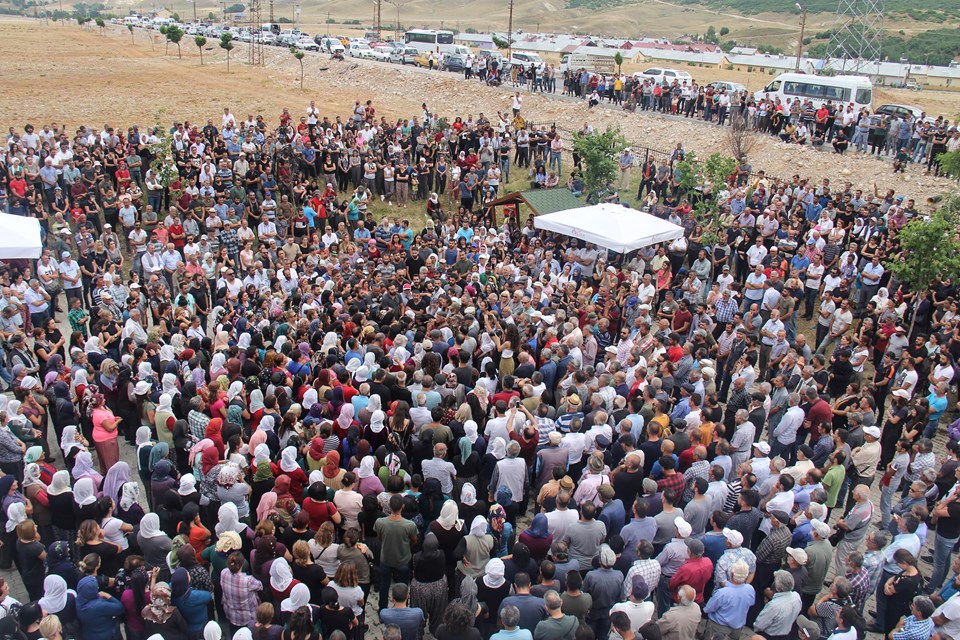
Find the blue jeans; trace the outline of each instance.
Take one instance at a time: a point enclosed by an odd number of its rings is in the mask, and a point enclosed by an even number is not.
[[[397,567],[381,563],[380,568],[379,593],[379,599],[378,610],[382,610],[388,607],[389,597],[389,593],[392,580],[404,583],[409,585],[411,573],[409,566]]]
[[[932,420],[927,423],[922,433],[922,437],[932,439],[936,432],[939,423],[939,419],[935,420]]]
[[[501,178],[504,183],[509,182],[510,168],[510,161],[509,157],[500,157],[499,167],[502,175]]]
[[[561,156],[561,152],[550,151],[549,164],[549,168],[553,168],[555,163],[556,167],[556,171],[558,176],[560,175],[562,170],[561,168],[562,160]]]
[[[927,586],[929,592],[936,592],[942,587],[947,574],[950,563],[952,552],[960,537],[956,538],[948,539],[938,534],[935,539],[934,548],[934,556],[933,571]]]

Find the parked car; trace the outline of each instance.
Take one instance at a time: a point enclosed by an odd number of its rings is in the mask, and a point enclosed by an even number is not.
[[[339,38],[328,36],[319,36],[315,36],[314,40],[319,46],[321,50],[332,54],[338,52],[343,53],[346,51]]]
[[[352,57],[365,57],[365,52],[369,51],[369,45],[365,42],[355,41],[351,41],[348,50],[348,54]]]
[[[411,47],[397,47],[392,50],[389,57],[389,61],[393,63],[398,63],[403,65],[410,64],[416,64],[416,60],[419,55],[419,51],[415,48]]]
[[[456,54],[449,54],[445,56],[441,69],[445,71],[455,71],[453,72],[463,71],[467,65],[467,61],[465,56]]]
[[[311,39],[305,37],[299,39],[295,42],[293,46],[299,49],[307,51],[319,51],[320,49],[319,45]]]
[[[890,103],[879,106],[875,111],[876,114],[887,115],[891,115],[899,118],[900,117],[912,116],[913,120],[919,120],[932,123],[935,122],[935,118],[925,115],[925,113],[921,108],[914,106]]]
[[[688,72],[666,68],[658,68],[654,67],[634,74],[634,77],[641,80],[646,79],[653,79],[658,85],[665,81],[671,85],[675,79],[681,84],[684,82],[690,83],[694,80]]]
[[[743,93],[747,92],[747,88],[743,84],[725,81],[714,81],[705,86],[713,87],[716,92],[718,92],[723,89],[726,89],[727,93],[732,95],[734,93]]]
[[[370,47],[366,49],[361,57],[382,62],[388,62],[389,60],[390,51],[378,46],[376,47]]]

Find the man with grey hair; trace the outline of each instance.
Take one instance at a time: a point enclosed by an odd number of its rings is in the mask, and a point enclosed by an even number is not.
[[[858,484],[852,491],[853,506],[848,513],[835,524],[836,528],[845,532],[843,540],[837,545],[834,560],[835,568],[837,575],[843,575],[846,569],[846,558],[853,552],[858,550],[866,536],[870,522],[873,518],[875,510],[870,499],[870,489],[868,484]]]
[[[741,463],[745,462],[750,456],[756,430],[755,426],[748,420],[749,416],[749,412],[745,409],[740,409],[735,413],[736,429],[730,441],[732,452],[731,451],[732,468],[737,469]]]
[[[687,640],[694,638],[702,617],[700,608],[695,601],[696,595],[694,588],[688,585],[683,585],[678,588],[677,593],[679,604],[661,613],[661,617],[657,623],[660,629],[662,640]]]
[[[559,594],[553,590],[549,590],[544,595],[544,602],[548,617],[537,625],[534,634],[534,640],[573,640],[580,622],[575,616],[563,614],[562,610],[563,602]]]
[[[456,469],[453,464],[445,459],[447,452],[447,445],[442,443],[436,443],[433,448],[433,458],[422,461],[422,473],[424,480],[431,478],[438,480],[444,494],[451,495],[454,487],[454,481],[456,477]]]
[[[788,407],[776,427],[771,434],[771,444],[772,450],[771,455],[776,456],[784,455],[791,462],[795,455],[797,435],[798,431],[802,426],[806,416],[800,405],[800,394],[793,392],[788,395],[787,401]]]
[[[754,588],[745,583],[751,571],[744,561],[737,561],[730,568],[730,581],[724,586],[716,590],[703,609],[707,617],[705,637],[719,639],[739,640],[741,630],[746,623],[747,613],[754,603],[756,596]]]
[[[501,503],[508,512],[508,517],[516,514],[525,498],[529,482],[529,477],[525,460],[519,456],[522,447],[517,441],[513,440],[506,446],[506,456],[496,464],[488,487],[489,491],[490,503],[494,502],[498,493],[504,488],[509,490],[511,495],[511,501],[509,505]]]
[[[802,606],[800,594],[794,590],[795,586],[792,574],[785,570],[779,570],[774,573],[773,584],[773,595],[760,612],[753,624],[753,630],[767,638],[787,638],[792,630],[795,621],[801,612]]]
[[[516,606],[510,605],[502,605],[500,609],[499,615],[503,630],[496,633],[491,636],[491,640],[532,640],[532,633],[526,629],[519,629],[520,621],[520,611]]]
[[[402,635],[402,631],[400,627],[394,624],[389,624],[384,627],[383,640],[405,640]]]

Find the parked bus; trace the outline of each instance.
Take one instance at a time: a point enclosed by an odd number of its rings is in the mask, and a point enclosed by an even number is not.
[[[810,98],[816,108],[830,100],[834,104],[853,104],[856,111],[863,107],[872,108],[872,82],[867,77],[842,75],[836,76],[821,76],[798,73],[783,73],[778,76],[762,90],[755,93],[755,99],[769,98],[774,100],[779,97],[780,101],[786,104],[798,98],[803,102]]]
[[[466,47],[454,44],[454,35],[452,31],[442,30],[430,30],[416,29],[405,32],[404,41],[407,46],[415,48],[421,53],[451,53],[463,55],[469,54],[470,50]]]

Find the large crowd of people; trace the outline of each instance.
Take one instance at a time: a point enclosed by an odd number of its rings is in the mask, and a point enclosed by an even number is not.
[[[348,114],[326,114],[312,101],[303,114],[238,117],[228,109],[205,123],[177,122],[169,129],[12,127],[4,147],[2,187],[8,212],[40,219],[46,243],[39,261],[8,261],[0,274],[3,395],[0,399],[0,569],[19,571],[23,594],[0,581],[0,635],[5,638],[169,640],[350,640],[381,636],[386,640],[579,640],[688,639],[854,640],[873,630],[895,640],[960,640],[960,419],[952,423],[960,350],[958,290],[951,273],[912,291],[884,268],[901,253],[897,232],[920,213],[909,195],[803,178],[774,181],[742,160],[735,175],[708,193],[723,224],[718,238],[703,233],[672,173],[684,150],[633,175],[629,148],[620,156],[620,189],[638,188],[645,209],[685,227],[685,237],[621,257],[571,237],[543,233],[516,215],[500,218],[491,203],[513,172],[559,168],[568,151],[557,130],[525,130],[516,95],[512,115],[444,120],[429,111],[391,122],[368,100]]]

